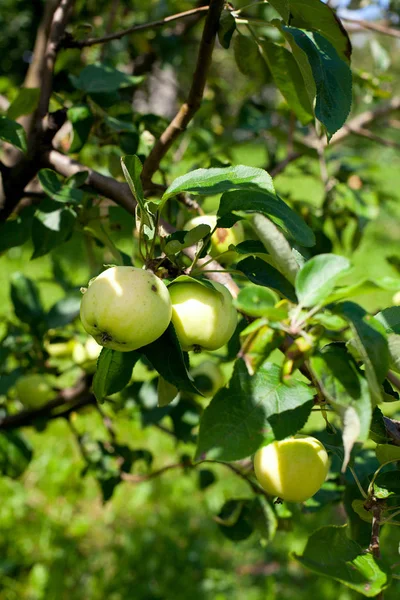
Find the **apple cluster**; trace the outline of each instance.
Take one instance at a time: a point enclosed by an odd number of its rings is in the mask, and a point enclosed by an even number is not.
[[[82,299],[80,315],[85,330],[102,346],[123,352],[135,350],[156,341],[165,331],[171,321],[184,351],[216,350],[227,343],[235,330],[237,322],[237,315],[230,292],[221,284],[214,282],[204,283],[194,280],[174,282],[168,287],[151,271],[134,267],[120,266],[107,269],[91,282]]]

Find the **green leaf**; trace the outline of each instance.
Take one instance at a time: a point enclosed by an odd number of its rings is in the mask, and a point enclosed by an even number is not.
[[[178,389],[173,385],[167,381],[161,376],[160,376],[158,380],[158,385],[157,389],[158,397],[158,406],[163,407],[168,405],[176,398],[179,393]]]
[[[17,478],[25,471],[31,460],[33,453],[30,445],[24,438],[17,433],[10,431],[12,432],[0,432],[0,474],[13,478]]]
[[[16,271],[11,278],[11,299],[13,303],[15,315],[21,321],[37,328],[41,323],[44,317],[44,313],[40,299],[38,288],[35,282]]]
[[[17,96],[10,105],[7,111],[7,117],[14,120],[17,119],[21,116],[30,114],[35,111],[38,105],[40,94],[40,88],[21,88]]]
[[[309,259],[297,274],[295,285],[297,296],[301,305],[305,307],[312,307],[322,303],[330,294],[333,290],[337,281],[351,265],[346,258],[332,254],[322,254]]]
[[[353,358],[344,345],[332,343],[323,347],[320,351],[312,356],[310,360],[312,369],[318,380],[324,394],[340,416],[343,424],[343,444],[345,452],[342,471],[346,469],[354,442],[368,440],[371,423],[372,413],[371,398],[367,381],[361,374]]]
[[[253,38],[243,35],[238,32],[235,36],[233,45],[235,61],[240,72],[244,74],[247,77],[260,81],[261,83],[266,79],[267,71],[266,65],[260,54],[258,46]]]
[[[221,14],[218,29],[218,38],[220,43],[223,48],[228,49],[230,45],[231,38],[236,29],[236,23],[235,19],[228,8],[224,8]]]
[[[120,88],[134,86],[141,82],[143,78],[128,75],[107,65],[97,63],[86,66],[80,73],[78,77],[70,76],[74,86],[81,91],[91,94],[112,93],[116,92]]]
[[[0,224],[0,254],[10,248],[22,245],[30,238],[33,214],[33,207],[28,207],[21,212],[16,218],[10,219]]]
[[[31,259],[35,259],[46,254],[66,241],[71,236],[77,215],[70,207],[63,207],[49,212],[45,212],[41,210],[36,211],[32,224],[32,241],[34,249]],[[50,204],[57,206],[61,205],[56,202]],[[44,202],[41,206],[44,208]]]
[[[299,244],[306,247],[314,246],[315,242],[315,237],[313,232],[303,220],[278,196],[274,193],[267,192],[241,191],[225,192],[221,197],[218,212],[219,221],[217,226],[222,227],[231,226],[237,219],[233,218],[229,219],[231,213],[255,212],[265,215],[279,227],[286,234]]]
[[[375,597],[391,583],[390,569],[380,560],[375,558],[369,553],[365,553],[363,549],[346,535],[346,526],[327,526],[318,530],[309,537],[305,550],[302,555],[293,555],[302,565],[321,576],[330,578],[341,583],[367,597]]]
[[[290,282],[278,271],[259,257],[248,257],[237,264],[236,269],[244,273],[245,276],[253,283],[270,288],[276,291],[293,302],[297,302],[294,288]]]
[[[278,229],[272,221],[260,214],[256,213],[245,216],[271,256],[273,261],[274,265],[291,284],[295,282],[296,275],[299,270],[299,266],[292,252],[290,245],[282,233]]]
[[[250,375],[254,374],[260,366],[264,363],[271,353],[283,343],[285,336],[284,332],[272,328],[265,323],[265,319],[258,319],[254,321],[240,333],[241,346],[240,350],[240,354],[244,361]]]
[[[381,465],[389,461],[396,460],[400,462],[400,446],[396,446],[388,444],[378,444],[375,449],[377,459]]]
[[[259,40],[259,46],[261,50],[261,55],[266,61],[271,72],[276,85],[287,102],[289,107],[304,126],[314,119],[313,107],[305,87],[302,74],[297,62],[289,50],[275,43]]]
[[[134,198],[140,206],[141,212],[140,216],[143,222],[149,227],[151,227],[152,221],[151,215],[146,206],[143,191],[141,180],[141,175],[143,167],[139,158],[135,155],[129,155],[127,156],[121,157],[121,165],[124,176],[130,188]]]
[[[384,309],[375,315],[375,319],[379,321],[384,327],[386,332],[390,334],[400,334],[400,306],[394,306]]]
[[[45,320],[48,329],[54,329],[65,326],[70,323],[79,315],[81,299],[81,293],[70,293],[61,299],[52,306],[46,316]]]
[[[106,348],[103,348],[98,359],[96,372],[93,381],[93,391],[98,402],[102,403],[104,398],[121,390],[129,383],[132,373],[133,367],[139,359],[140,355],[137,351],[127,352],[120,352]]]
[[[276,19],[271,22],[280,32],[289,45],[293,55],[298,65],[304,81],[305,89],[309,98],[310,103],[314,108],[314,104],[316,93],[316,87],[311,67],[307,55],[298,45],[294,37],[290,32],[289,29],[283,26],[282,21]]]
[[[71,153],[79,152],[86,142],[89,136],[91,128],[94,122],[94,118],[89,106],[85,104],[77,104],[67,110],[68,119],[71,123],[73,128],[73,137],[68,152]]]
[[[266,254],[267,252],[264,245],[258,240],[246,240],[242,242],[235,246],[235,252],[241,255],[249,255]]]
[[[207,195],[212,195],[236,189],[265,191],[275,195],[272,179],[265,170],[247,166],[239,165],[222,168],[198,169],[177,178],[168,188],[162,198],[162,204],[171,197],[183,192],[189,192],[194,194]]]
[[[333,311],[343,317],[349,322],[351,330],[354,336],[357,349],[361,356],[365,366],[366,377],[370,387],[370,391],[374,402],[377,403],[381,401],[382,397],[382,393],[380,385],[385,378],[389,367],[389,352],[387,339],[382,331],[383,329],[382,325],[372,317],[367,314],[365,310],[358,305],[352,302],[344,302],[335,306]]]
[[[389,367],[400,374],[400,335],[394,334],[388,334],[389,360]]]
[[[312,33],[290,27],[282,28],[292,35],[296,43],[307,55],[316,86],[316,99],[315,112],[316,116],[325,127],[329,138],[343,125],[350,111],[352,99],[352,80],[351,71],[346,62],[340,59],[334,47],[323,37],[318,33]]]
[[[6,142],[11,144],[19,149],[23,152],[27,152],[27,146],[26,133],[23,127],[18,123],[4,116],[0,116],[0,139]]]
[[[316,31],[326,38],[335,49],[342,60],[349,62],[352,49],[350,40],[348,35],[340,20],[330,6],[319,0],[290,0],[290,25],[297,28]]]
[[[267,440],[282,439],[294,434],[304,426],[313,406],[313,390],[303,383],[293,379],[289,384],[281,382],[280,367],[272,363],[265,362],[254,375],[250,376],[243,360],[236,360],[234,372],[228,388],[224,388],[219,391],[205,410],[201,419],[196,457],[230,461],[237,460],[250,456]]]
[[[269,3],[280,14],[286,23],[288,23],[290,16],[290,0],[271,0]]]
[[[261,286],[253,285],[248,285],[240,291],[238,296],[235,301],[236,308],[242,312],[254,317],[264,317],[271,320],[280,320],[287,317],[287,311],[284,307],[280,308],[276,308],[275,306],[279,299],[275,293],[269,289]]]
[[[140,349],[140,352],[144,354],[158,373],[168,382],[180,390],[191,393],[200,394],[194,385],[193,379],[188,370],[188,363],[181,348],[172,323],[171,322],[163,335],[154,342]]]
[[[69,186],[63,186],[56,172],[50,169],[41,169],[38,174],[39,181],[45,193],[54,201],[62,203],[72,203],[77,204],[82,202],[83,198],[83,191]]]

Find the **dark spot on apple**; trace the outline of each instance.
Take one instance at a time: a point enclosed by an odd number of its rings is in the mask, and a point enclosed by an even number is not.
[[[107,342],[112,341],[112,336],[110,336],[107,332],[103,332],[101,335],[101,341],[103,344]]]
[[[155,284],[152,284],[151,289],[152,291],[157,292],[157,288]]]
[[[202,347],[200,345],[196,345],[196,343],[193,347],[193,350],[195,354],[200,354],[202,351]]]

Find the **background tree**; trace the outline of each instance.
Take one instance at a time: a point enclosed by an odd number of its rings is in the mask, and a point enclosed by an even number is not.
[[[0,19],[2,38],[0,93],[1,184],[0,198],[1,306],[0,423],[2,560],[0,564],[1,598],[153,598],[216,598],[319,598],[397,597],[399,592],[399,465],[400,313],[398,294],[400,283],[398,151],[398,6],[352,3],[344,10],[318,0],[226,3],[220,0],[193,4],[182,0],[148,3],[53,1],[28,3],[6,0]],[[153,270],[167,285],[178,280],[210,290],[210,281],[224,284],[233,296],[239,319],[235,333],[223,348],[198,354],[183,352],[172,324],[156,342],[128,353],[99,348],[86,333],[78,316],[83,287],[108,266],[132,265]],[[322,441],[330,456],[329,476],[318,493],[303,504],[278,501],[262,489],[254,475],[252,458],[259,448],[301,432]],[[194,216],[217,214],[217,231],[202,223],[188,231]],[[217,237],[242,229],[228,250],[217,246]]]

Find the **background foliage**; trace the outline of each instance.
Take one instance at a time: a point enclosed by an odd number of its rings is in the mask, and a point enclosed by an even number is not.
[[[305,568],[293,555],[302,555],[309,537],[320,527],[349,523],[352,537],[365,549],[369,544],[371,526],[352,509],[352,500],[361,498],[351,473],[340,474],[340,460],[335,456],[329,480],[315,498],[304,505],[259,506],[249,483],[224,465],[212,464],[192,468],[199,415],[207,401],[185,394],[178,403],[159,408],[150,356],[136,364],[129,386],[98,407],[91,400],[56,419],[57,411],[40,413],[17,432],[5,428],[3,420],[23,410],[13,386],[23,372],[46,371],[59,394],[93,376],[94,364],[77,365],[70,357],[49,357],[48,344],[72,339],[84,343],[87,338],[77,318],[81,288],[107,264],[140,259],[133,214],[107,199],[85,175],[65,180],[46,167],[66,176],[65,165],[43,161],[38,179],[20,200],[18,216],[0,225],[1,376],[0,502],[0,599],[76,599],[174,598],[271,600],[314,597],[345,600],[361,597],[358,592]],[[392,304],[393,295],[400,287],[399,83],[398,4],[352,3],[339,14],[358,21],[343,20],[353,45],[351,91],[346,36],[338,34],[334,20],[303,43],[323,50],[340,69],[334,76],[321,69],[317,54],[308,87],[303,85],[297,64],[274,43],[279,40],[279,29],[266,23],[286,15],[285,2],[258,3],[248,10],[245,0],[233,5],[252,17],[251,32],[238,15],[235,35],[226,10],[213,55],[202,104],[188,128],[162,160],[152,184],[165,187],[194,169],[243,165],[266,170],[274,176],[275,190],[303,221],[286,221],[291,240],[306,260],[317,254],[336,254],[351,260],[353,269],[341,286],[362,282],[350,299],[373,314]],[[77,1],[68,25],[70,35],[55,64],[49,112],[66,110],[67,122],[59,128],[53,141],[56,151],[123,183],[120,157],[137,154],[142,162],[188,95],[204,23],[201,13],[107,43],[80,48],[71,44],[194,8],[192,1],[127,2]],[[0,15],[1,115],[29,127],[29,116],[36,111],[41,84],[30,66],[38,29],[54,2],[6,0]],[[201,196],[192,195],[186,202],[168,201],[163,216],[181,230],[198,202],[206,213],[218,211],[220,188]],[[290,22],[281,28],[294,54],[290,36],[313,20],[316,31],[322,22],[312,2],[311,17],[293,1]],[[360,479],[377,468],[374,439],[353,449],[353,465]],[[385,566],[399,563],[400,528],[383,526],[380,543]],[[342,441],[328,432],[321,414],[312,413],[303,430],[338,448]],[[206,357],[220,363],[226,379],[231,376],[239,341]],[[400,405],[393,388],[387,388],[382,413],[396,420]],[[25,139],[19,128],[8,130],[3,121],[2,138],[25,150]],[[319,81],[316,112],[322,123],[314,128],[308,92]],[[267,360],[281,366],[284,359],[277,342]],[[374,367],[383,355],[377,340],[367,348],[375,354]],[[349,305],[338,317],[361,323]],[[309,307],[320,301],[307,297],[307,284],[297,286]],[[396,580],[384,596],[394,600],[400,591]],[[14,159],[9,144],[2,148],[4,164]],[[325,145],[324,125],[329,136],[340,130],[329,146]],[[371,119],[360,123],[352,119],[372,111]],[[176,466],[154,478],[148,475],[170,465]],[[262,52],[258,51],[253,32],[262,37]],[[115,461],[115,447],[124,460],[122,469]],[[242,266],[242,273],[252,273],[255,262]],[[317,245],[304,243],[312,229]],[[321,289],[317,271],[310,289]],[[314,356],[313,368],[318,372],[322,356]],[[353,100],[347,129],[342,128]],[[213,442],[203,438],[202,452]],[[378,22],[385,31],[368,28]],[[241,309],[250,310],[243,296]],[[257,237],[247,228],[249,239]]]

